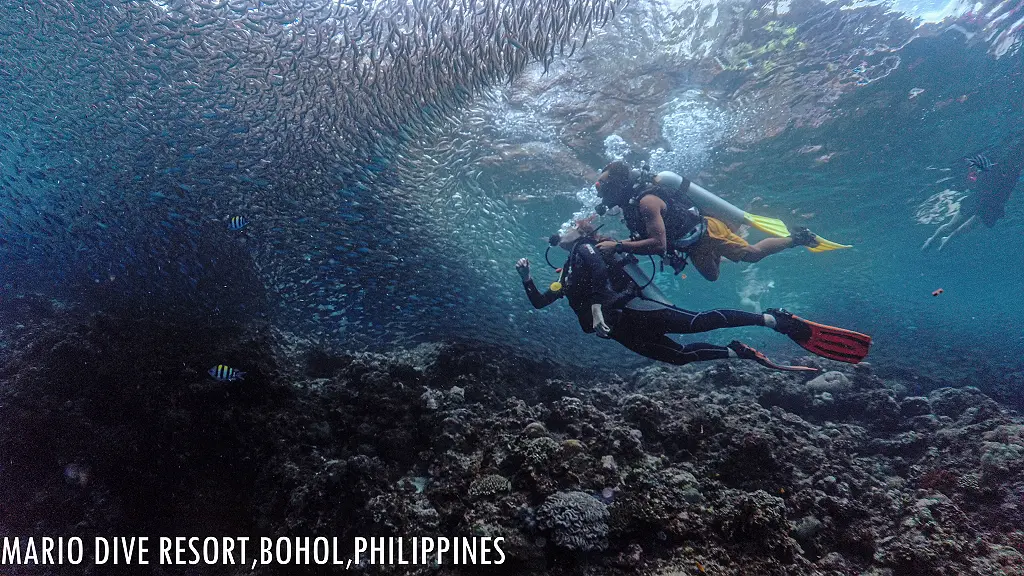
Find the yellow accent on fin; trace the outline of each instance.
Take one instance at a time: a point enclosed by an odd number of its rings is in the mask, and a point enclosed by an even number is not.
[[[773,218],[746,213],[744,213],[744,217],[748,221],[750,225],[770,235],[778,237],[786,237],[790,236],[790,232],[784,223],[780,220]],[[818,244],[813,247],[807,247],[809,251],[816,253],[840,249],[851,248],[853,245],[845,245],[830,241],[820,236],[817,236]]]
[[[744,216],[750,225],[768,234],[778,237],[786,237],[790,235],[789,231],[785,224],[780,220],[773,218],[747,213],[745,211]]]
[[[844,245],[827,240],[820,236],[817,236],[818,244],[813,247],[807,246],[808,250],[815,253],[841,249],[851,248],[853,245]]]

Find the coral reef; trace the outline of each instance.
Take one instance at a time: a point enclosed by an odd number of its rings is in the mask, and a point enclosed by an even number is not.
[[[537,527],[549,533],[555,545],[571,550],[587,552],[606,549],[608,529],[607,521],[609,516],[606,505],[587,493],[576,491],[556,492],[548,497],[536,512]]]
[[[723,363],[681,368],[654,366],[621,375],[558,365],[471,343],[437,343],[383,354],[330,351],[264,326],[204,326],[85,314],[40,302],[20,302],[0,329],[0,452],[5,456],[0,471],[0,535],[219,534],[332,535],[348,545],[354,536],[490,535],[506,538],[506,565],[478,568],[489,574],[696,574],[826,576],[857,574],[880,576],[1024,573],[1024,419],[973,387],[945,387],[909,396],[900,382],[877,376],[869,366],[848,367],[817,360],[828,372],[815,378],[769,372],[751,364]],[[220,383],[205,376],[206,368],[222,362],[248,371],[245,381]],[[421,573],[474,574],[474,568],[440,566]],[[363,567],[370,573],[407,573],[397,567]]]

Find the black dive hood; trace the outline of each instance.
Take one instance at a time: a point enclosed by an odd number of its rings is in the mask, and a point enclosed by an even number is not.
[[[604,216],[610,209],[616,206],[623,206],[629,203],[636,194],[638,189],[653,181],[650,165],[644,162],[639,169],[630,169],[630,178],[625,187],[628,192],[628,196],[623,203],[610,204],[603,202],[599,203],[595,208],[595,212],[600,216]]]

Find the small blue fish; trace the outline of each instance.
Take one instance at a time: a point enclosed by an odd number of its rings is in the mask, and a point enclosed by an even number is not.
[[[234,231],[238,231],[243,229],[249,222],[242,216],[232,216],[229,222],[229,230]]]
[[[983,154],[979,154],[977,155],[966,159],[968,166],[978,169],[980,171],[989,171],[995,164]]]
[[[218,381],[232,381],[244,379],[245,372],[240,371],[222,364],[220,364],[210,369],[208,372],[212,377]]]

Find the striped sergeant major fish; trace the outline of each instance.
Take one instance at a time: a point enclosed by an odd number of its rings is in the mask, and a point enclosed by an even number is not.
[[[210,369],[208,372],[212,377],[218,381],[232,381],[244,379],[245,372],[242,372],[226,365],[220,364]]]
[[[989,171],[995,164],[983,154],[979,154],[972,157],[967,158],[966,161],[969,167],[975,168],[980,171]]]
[[[244,228],[249,222],[242,216],[234,216],[230,218],[229,225],[229,230],[234,231],[238,231]]]

